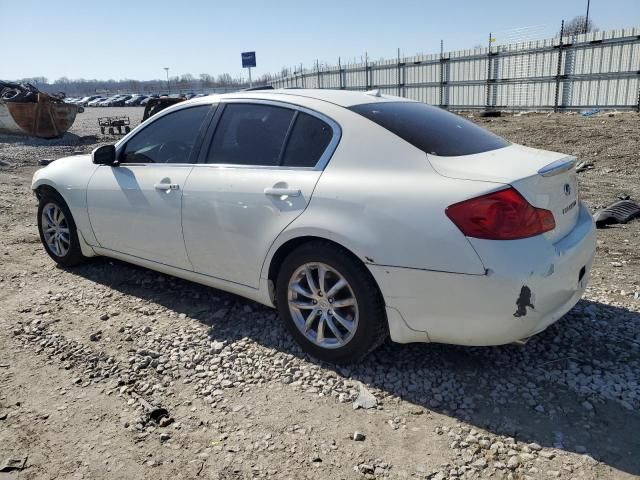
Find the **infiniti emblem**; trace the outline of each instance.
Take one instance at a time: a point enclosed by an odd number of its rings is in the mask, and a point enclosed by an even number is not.
[[[564,192],[566,196],[569,196],[571,193],[571,187],[569,183],[565,183],[564,186]]]

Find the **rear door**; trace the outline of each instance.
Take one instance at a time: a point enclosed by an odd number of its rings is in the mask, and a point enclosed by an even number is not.
[[[230,101],[216,114],[217,120],[211,131],[208,149],[202,151],[201,164],[196,165],[185,186],[183,202],[183,227],[186,249],[195,271],[229,281],[257,288],[263,261],[271,244],[284,228],[304,211],[323,169],[336,147],[340,137],[340,129],[336,123],[320,114],[290,105],[267,101]]]
[[[120,165],[112,167],[104,165],[99,167],[90,180],[87,191],[88,211],[92,228],[101,247],[175,267],[191,270],[184,244],[181,225],[181,213],[183,189],[197,156],[207,120],[212,112],[212,105],[185,108],[163,115],[135,133],[119,151]]]

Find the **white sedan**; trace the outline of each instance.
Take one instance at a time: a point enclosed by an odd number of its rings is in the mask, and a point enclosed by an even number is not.
[[[559,319],[582,297],[596,248],[593,218],[579,199],[574,157],[513,144],[454,114],[425,104],[370,92],[295,89],[244,92],[198,98],[169,107],[146,121],[116,144],[99,147],[91,154],[60,159],[35,173],[32,187],[39,201],[38,224],[44,249],[59,264],[70,267],[93,255],[109,256],[246,297],[278,309],[287,327],[305,351],[318,358],[335,362],[355,362],[390,336],[394,342],[438,342],[477,346],[522,342]]]

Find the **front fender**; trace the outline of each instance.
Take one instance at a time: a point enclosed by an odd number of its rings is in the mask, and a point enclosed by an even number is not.
[[[72,215],[80,236],[88,245],[98,245],[89,221],[86,198],[86,191],[89,180],[99,166],[93,164],[90,155],[82,155],[60,159],[35,172],[32,181],[32,188],[34,192],[42,186],[47,186],[55,190],[65,201]]]

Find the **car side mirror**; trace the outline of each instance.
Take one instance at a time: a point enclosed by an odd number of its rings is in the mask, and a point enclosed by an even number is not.
[[[113,166],[117,165],[116,156],[116,150],[114,145],[103,145],[93,150],[92,155],[92,161],[94,164],[103,165]]]

